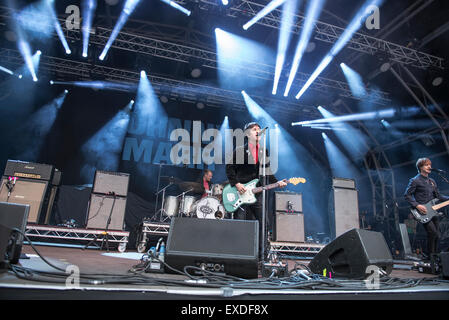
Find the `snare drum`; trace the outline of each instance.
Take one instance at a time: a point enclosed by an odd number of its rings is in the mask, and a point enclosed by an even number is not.
[[[197,218],[204,219],[224,219],[226,211],[223,206],[217,198],[208,196],[201,199],[195,203],[194,208],[194,212]]]
[[[177,215],[179,207],[179,199],[175,196],[167,196],[165,199],[164,209],[165,213],[168,217],[171,217]]]

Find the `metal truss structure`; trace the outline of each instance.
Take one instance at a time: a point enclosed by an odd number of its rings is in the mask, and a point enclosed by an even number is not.
[[[137,251],[141,253],[147,251],[147,244],[149,236],[168,236],[169,231],[170,227],[170,223],[157,222],[147,221],[144,220],[141,225],[141,230],[139,231],[137,247]]]
[[[246,61],[242,60],[232,62],[227,65],[218,65],[217,53],[201,48],[197,48],[184,44],[166,41],[150,37],[135,31],[130,31],[123,29],[112,44],[111,48],[123,50],[145,55],[149,55],[184,63],[188,63],[193,60],[201,63],[203,67],[226,70],[252,77],[270,81],[274,79],[275,67],[262,62]],[[336,90],[340,96],[360,100],[352,94],[349,86],[346,82],[329,79],[322,77],[318,77],[311,86],[311,89],[327,94],[329,93],[329,89]],[[101,47],[105,46],[112,32],[112,28],[100,27],[96,27],[95,33],[90,36],[90,43]],[[387,92],[367,88],[367,92],[372,102],[381,105],[388,105],[392,102]],[[63,30],[68,41],[76,42],[82,41],[82,31],[74,29],[68,30],[63,23]],[[311,75],[302,72],[298,72],[293,84],[298,87],[302,87]],[[12,15],[12,9],[0,6],[0,15],[6,19],[10,19]],[[276,103],[281,102],[288,100],[285,98],[280,99],[276,99]],[[234,67],[236,62],[239,62],[239,68]],[[286,84],[281,81],[281,86]]]
[[[274,241],[269,243],[268,251],[270,252],[287,255],[299,255],[306,258],[312,258],[325,246],[324,244],[308,243],[301,243],[279,242]]]
[[[60,227],[37,225],[32,225],[28,224],[26,227],[25,233],[28,238],[43,238],[65,240],[74,240],[81,245],[83,240],[89,242],[95,239],[96,242],[102,242],[104,237],[107,237],[107,242],[117,244],[118,252],[125,252],[128,241],[129,232],[125,231],[108,231],[106,234],[105,230],[86,229],[74,228]]]
[[[375,38],[358,32],[356,32],[346,45],[347,48],[367,54],[373,55],[379,52],[387,53],[391,60],[403,64],[425,69],[431,67],[443,69],[444,59],[439,57],[422,52],[384,40]],[[229,8],[228,15],[234,17],[248,17],[250,19],[265,7],[267,3],[259,3],[260,1],[234,0]],[[340,27],[319,21],[316,21],[314,31],[315,39],[329,43],[335,43],[345,31],[345,28]],[[271,28],[279,29],[281,24],[281,10],[274,10],[256,23]],[[296,15],[296,23],[293,32],[299,34],[303,25],[306,17],[302,15]],[[216,1],[206,0],[200,0],[200,8],[207,10],[219,5]],[[186,1],[174,0],[185,5]]]

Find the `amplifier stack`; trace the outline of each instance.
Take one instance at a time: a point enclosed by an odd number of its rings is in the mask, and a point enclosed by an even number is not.
[[[86,225],[87,228],[96,229],[119,230],[124,230],[124,222],[128,190],[130,174],[125,173],[113,172],[97,170],[95,174],[93,186],[89,204]]]
[[[52,165],[35,163],[15,160],[8,160],[1,180],[0,195],[0,201],[3,202],[29,205],[29,212],[27,222],[36,224],[43,223],[48,223],[52,210],[58,187],[60,185],[62,173]]]
[[[304,217],[302,206],[302,194],[290,192],[286,191],[287,192],[275,192],[275,210],[276,214],[275,219],[275,241],[280,242],[290,242],[301,243],[305,242]]]

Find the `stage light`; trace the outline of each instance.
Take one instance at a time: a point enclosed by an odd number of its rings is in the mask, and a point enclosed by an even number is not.
[[[142,77],[146,77],[146,73],[143,69],[140,73],[141,78]]]
[[[55,83],[53,82],[55,81],[51,80],[49,81],[50,85],[53,85]]]
[[[183,7],[174,1],[168,0],[160,0],[163,2],[180,11],[188,16],[192,15],[191,14],[191,11]]]
[[[243,29],[246,30],[248,29],[258,21],[265,16],[274,10],[285,2],[287,0],[273,0],[268,4],[259,12],[249,21],[245,24],[243,25]]]
[[[125,3],[124,7],[116,24],[102,52],[99,57],[99,58],[102,62],[105,58],[110,48],[123,27],[127,21],[129,17],[136,7],[140,0],[127,0]]]
[[[63,93],[68,94],[69,91],[67,89],[63,91],[65,92]]]
[[[380,68],[381,73],[382,72],[385,72],[389,70],[391,66],[391,64],[387,62],[386,62],[382,64]]]
[[[82,152],[85,160],[85,164],[81,170],[81,175],[86,182],[91,182],[91,180],[94,176],[96,168],[111,171],[117,171],[119,166],[121,152],[130,120],[130,102],[122,109],[110,120],[81,147]]]
[[[323,59],[302,88],[301,89],[296,96],[296,99],[299,99],[315,80],[330,63],[334,58],[343,48],[352,37],[355,32],[361,27],[363,22],[370,13],[368,9],[373,6],[379,7],[383,0],[369,0],[361,7],[353,18],[348,26],[329,52]]]
[[[284,63],[291,36],[291,30],[294,24],[295,20],[295,13],[297,8],[298,2],[297,0],[293,0],[286,2],[283,6],[279,36],[275,69],[274,81],[273,83],[272,94],[276,96],[279,81]]]
[[[65,50],[66,54],[71,54],[71,50],[70,49],[67,41],[65,37],[61,26],[56,14],[54,6],[54,1],[50,0],[50,1],[47,0],[47,10],[49,11],[52,23],[61,42]]]
[[[366,97],[367,92],[366,91],[364,84],[360,75],[355,71],[343,63],[341,63],[340,66],[347,81],[349,86],[352,93],[355,97],[360,98]]]
[[[323,118],[312,120],[303,121],[297,122],[293,122],[292,125],[293,126],[310,124],[323,123],[344,122],[364,120],[370,120],[377,119],[383,117],[392,117],[396,115],[396,111],[393,107],[389,109],[386,109],[378,111],[369,112],[353,114],[348,115],[331,117],[327,118]],[[321,107],[318,107],[318,110],[325,110]],[[408,110],[411,111],[413,110]]]
[[[0,66],[0,71],[2,71],[11,75],[15,74],[13,72],[13,71],[10,70],[4,67]]]
[[[92,23],[97,4],[97,0],[84,0],[83,3],[83,24],[82,28],[83,34],[83,49],[82,56],[87,58],[88,54],[88,48],[90,33],[92,27]]]
[[[222,4],[226,6],[227,5],[229,4],[229,1],[227,0],[221,0]]]
[[[284,92],[284,96],[287,97],[291,88],[291,86],[295,77],[303,56],[304,52],[308,49],[311,44],[309,42],[313,29],[315,22],[318,18],[324,4],[324,0],[313,0],[315,1],[310,1],[308,6],[304,24],[302,28],[301,35],[296,48],[286,87]]]
[[[126,83],[121,83],[102,81],[53,81],[53,84],[62,85],[68,86],[67,85],[86,88],[89,88],[97,90],[106,90],[127,91],[134,91],[138,87],[134,84]]]
[[[266,69],[266,76],[269,76],[271,69],[270,65],[274,65],[274,56],[271,50],[266,46],[257,42],[222,30],[223,29],[215,28],[216,42],[217,64],[217,74],[220,87],[223,89],[239,91],[243,88],[248,89],[262,86],[266,84],[266,77],[261,75],[261,70]],[[242,72],[245,73],[245,77],[241,76]],[[260,67],[253,67],[255,65]]]
[[[330,138],[323,131],[322,135],[326,151],[327,157],[332,174],[333,177],[349,178],[354,179],[358,177],[358,172],[356,168],[347,157]]]
[[[53,125],[57,115],[65,100],[66,94],[62,93],[61,94],[29,116],[27,121],[17,128],[18,132],[20,132],[20,139],[15,146],[19,151],[14,157],[27,161],[36,161],[38,157],[44,142]]]
[[[443,80],[443,77],[440,76],[433,79],[435,80],[432,81],[432,85],[434,86],[438,86],[442,84]]]

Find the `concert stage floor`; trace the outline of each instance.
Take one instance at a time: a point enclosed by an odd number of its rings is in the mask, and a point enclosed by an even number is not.
[[[412,270],[405,265],[397,265],[390,275],[390,284],[381,282],[379,289],[371,289],[356,287],[353,282],[347,282],[347,286],[334,287],[321,285],[296,287],[290,283],[283,285],[279,279],[271,279],[271,285],[264,285],[263,278],[259,278],[259,282],[253,285],[212,285],[196,284],[184,275],[157,273],[144,273],[145,279],[128,283],[132,275],[129,271],[133,266],[137,265],[142,254],[130,250],[123,253],[112,250],[84,249],[39,245],[35,246],[43,257],[54,265],[64,270],[70,265],[78,266],[81,275],[96,274],[92,279],[113,279],[111,275],[118,275],[113,283],[80,283],[78,287],[66,286],[65,280],[70,275],[55,269],[43,261],[29,245],[24,245],[22,251],[28,259],[20,259],[19,266],[43,272],[59,273],[59,277],[54,278],[42,273],[33,275],[34,280],[20,279],[11,271],[0,274],[0,299],[59,299],[70,300],[74,299],[91,300],[143,300],[219,300],[226,301],[249,300],[386,300],[405,300],[418,299],[449,300],[449,281],[444,281],[437,276]],[[290,269],[296,261],[289,260],[288,264]],[[306,265],[309,261],[305,260],[300,262]]]

